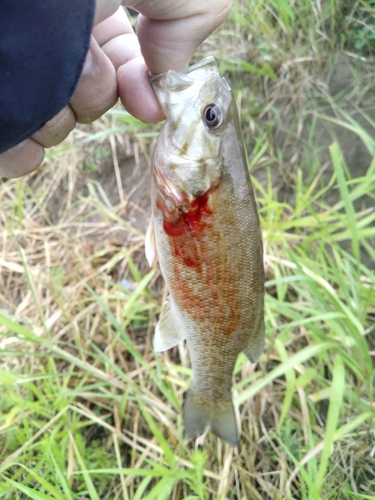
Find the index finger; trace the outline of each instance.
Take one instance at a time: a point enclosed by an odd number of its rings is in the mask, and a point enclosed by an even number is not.
[[[142,55],[137,36],[136,36],[124,10],[121,7],[115,14],[98,25],[94,28],[93,33],[102,50],[112,63],[117,71],[117,88],[119,96],[124,106],[128,112],[145,122],[155,122],[163,120],[164,116],[149,81],[149,72]]]

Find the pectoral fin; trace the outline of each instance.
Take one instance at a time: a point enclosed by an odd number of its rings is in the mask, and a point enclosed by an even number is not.
[[[253,334],[252,334],[250,338],[247,347],[243,350],[244,354],[248,357],[251,362],[255,363],[258,359],[263,350],[264,344],[264,319],[263,314],[260,319],[259,323]]]
[[[154,350],[157,352],[165,351],[177,345],[184,338],[183,331],[183,326],[178,313],[172,299],[168,295],[158,323],[155,330],[154,343]]]
[[[146,258],[150,266],[151,268],[153,264],[156,256],[157,255],[156,242],[154,227],[153,217],[151,217],[150,223],[147,230],[145,240],[145,250]]]

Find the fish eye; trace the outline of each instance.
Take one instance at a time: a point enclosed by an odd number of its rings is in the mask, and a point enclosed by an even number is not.
[[[218,128],[221,124],[223,120],[223,115],[219,106],[213,103],[212,104],[208,104],[204,109],[203,114],[203,120],[207,127],[212,130]]]

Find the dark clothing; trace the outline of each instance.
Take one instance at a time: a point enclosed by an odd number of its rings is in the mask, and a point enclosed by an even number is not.
[[[39,129],[68,103],[78,82],[89,46],[90,34],[92,29],[95,4],[95,0],[0,0],[0,154],[28,137]]]

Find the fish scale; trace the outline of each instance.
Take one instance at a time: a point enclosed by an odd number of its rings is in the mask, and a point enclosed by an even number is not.
[[[215,58],[207,58],[181,72],[169,71],[163,74],[151,77],[152,85],[167,118],[157,142],[152,162],[152,217],[146,240],[146,255],[151,265],[156,255],[169,291],[168,297],[155,331],[154,346],[156,351],[167,350],[185,338],[189,350],[193,372],[190,388],[185,395],[183,410],[185,432],[188,437],[199,436],[209,425],[214,433],[232,445],[236,445],[239,437],[232,401],[231,390],[233,370],[238,356],[243,351],[253,363],[258,359],[264,345],[264,274],[261,232],[254,194],[246,164],[242,137],[235,102],[228,84],[220,74]]]

